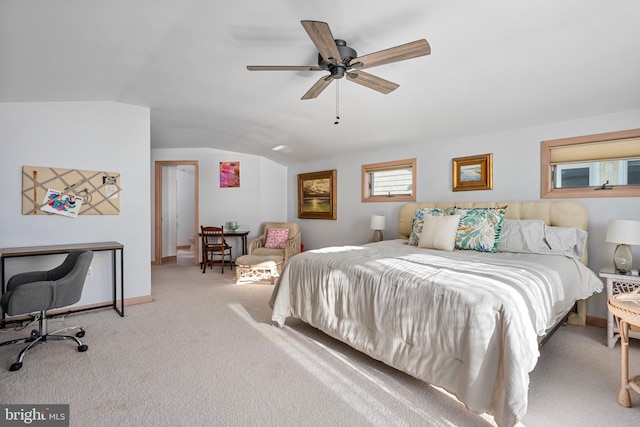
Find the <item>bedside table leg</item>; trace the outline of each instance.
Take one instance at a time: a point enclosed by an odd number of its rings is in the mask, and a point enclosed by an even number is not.
[[[628,332],[629,324],[616,318],[619,327],[621,343],[621,388],[618,395],[618,403],[624,407],[631,407],[631,403],[630,394],[628,388],[629,379],[628,372],[628,348],[629,336]]]

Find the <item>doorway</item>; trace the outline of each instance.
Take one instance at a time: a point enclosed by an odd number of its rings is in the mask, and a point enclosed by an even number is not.
[[[169,224],[175,221],[175,211],[172,211],[171,218],[165,218],[166,213],[163,207],[163,197],[175,199],[177,195],[168,193],[172,186],[167,185],[163,177],[170,168],[176,168],[186,166],[192,167],[193,175],[193,199],[193,221],[189,218],[185,223],[192,225],[193,229],[192,233],[195,240],[193,247],[193,265],[199,265],[199,261],[198,226],[199,222],[198,213],[199,200],[198,196],[199,192],[199,168],[197,160],[168,160],[168,161],[155,161],[155,176],[154,183],[155,187],[154,202],[154,259],[151,265],[161,265],[163,262],[163,244],[169,242],[177,247],[177,242],[173,232],[169,235],[166,230]],[[175,259],[175,257],[168,256],[167,259]],[[175,191],[175,186],[171,191]]]

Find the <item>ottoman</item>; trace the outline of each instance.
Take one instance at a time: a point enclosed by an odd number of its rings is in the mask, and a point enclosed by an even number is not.
[[[274,284],[282,269],[283,265],[283,257],[279,256],[242,255],[235,260],[236,276],[236,283],[240,284],[252,282],[262,282],[266,281],[269,283]]]

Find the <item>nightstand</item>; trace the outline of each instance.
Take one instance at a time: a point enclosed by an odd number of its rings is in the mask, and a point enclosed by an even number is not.
[[[607,301],[614,295],[621,293],[631,292],[640,286],[640,277],[630,275],[618,274],[613,267],[605,267],[600,270],[599,276],[606,279]],[[608,310],[607,317],[607,344],[609,348],[613,348],[620,336],[613,314]],[[628,334],[632,338],[640,339],[640,331],[631,329]]]

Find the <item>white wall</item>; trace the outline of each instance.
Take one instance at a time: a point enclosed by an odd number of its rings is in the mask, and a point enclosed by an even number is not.
[[[318,162],[290,167],[288,172],[289,192],[288,215],[290,221],[296,221],[301,225],[303,245],[309,249],[332,245],[366,242],[371,239],[372,231],[368,229],[370,216],[374,214],[385,214],[387,229],[383,231],[385,239],[397,238],[397,216],[401,203],[361,203],[361,166],[365,164],[417,157],[417,201],[473,201],[512,200],[517,201],[540,200],[540,141],[636,128],[640,128],[640,109],[616,114],[514,130],[450,141],[427,141],[413,144],[400,140],[394,149],[326,162]],[[590,199],[575,199],[587,208],[590,216],[589,235],[589,267],[597,273],[602,266],[612,265],[612,255],[615,245],[603,242],[609,219],[623,219],[640,220],[640,200],[636,198],[596,198]],[[337,220],[302,220],[297,218],[297,174],[337,168]],[[458,192],[452,192],[452,158],[484,154],[493,152],[494,190]],[[589,316],[606,317],[606,296],[600,293],[588,301]],[[640,247],[634,247],[634,267],[640,267]]]
[[[150,113],[148,108],[112,102],[51,102],[47,103],[0,103],[0,126],[3,146],[0,164],[3,174],[1,193],[4,207],[0,212],[0,247],[13,247],[107,241],[118,241],[124,244],[124,256],[125,298],[151,295],[148,221],[150,208],[148,202],[149,184]],[[80,215],[76,219],[56,215],[21,215],[22,169],[24,165],[117,172],[121,174],[121,215]],[[93,264],[94,274],[86,282],[80,305],[111,301],[110,252],[95,253]],[[47,269],[61,262],[64,256],[51,256],[16,259],[7,261],[6,278],[23,270]]]
[[[151,171],[155,169],[155,161],[166,160],[197,160],[199,164],[199,225],[225,225],[230,221],[237,221],[241,230],[250,230],[248,240],[261,234],[263,223],[269,221],[285,221],[287,217],[287,168],[279,164],[258,156],[213,149],[151,149]],[[240,161],[240,188],[220,188],[219,175],[219,164],[223,161]],[[241,254],[239,242],[232,243],[234,259]],[[154,220],[152,211],[150,229],[153,237]],[[151,206],[153,206],[154,187],[151,191]],[[152,175],[151,182],[152,188],[154,180]]]

